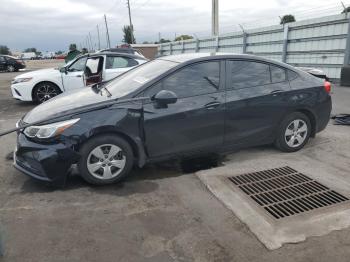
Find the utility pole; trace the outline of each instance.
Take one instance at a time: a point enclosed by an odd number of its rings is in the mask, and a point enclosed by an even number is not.
[[[134,39],[134,31],[131,17],[131,13],[130,2],[131,1],[127,0],[127,4],[129,16],[129,24],[131,32],[132,40]]]
[[[92,42],[92,40],[90,32],[89,33],[89,38],[92,49],[90,50],[94,51],[94,46]]]
[[[219,10],[218,4],[218,0],[212,0],[212,35],[214,36],[218,36],[219,32],[219,15],[218,8]]]
[[[161,39],[161,33],[159,31],[158,36],[158,41],[159,39],[158,43],[160,43]]]
[[[100,38],[99,27],[97,23],[97,27],[98,41],[98,50],[102,49],[101,48],[100,42]]]
[[[104,17],[106,28],[106,34],[107,40],[108,48],[111,48],[110,40],[108,28],[106,16],[104,13]]]

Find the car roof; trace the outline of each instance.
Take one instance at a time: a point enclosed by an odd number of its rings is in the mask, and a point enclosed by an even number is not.
[[[282,63],[278,61],[270,59],[267,59],[259,56],[248,54],[225,53],[223,52],[215,52],[211,53],[193,53],[183,54],[164,56],[157,58],[159,60],[166,60],[178,63],[188,63],[200,61],[203,61],[219,59],[235,59],[254,60],[264,62],[272,63],[293,70],[295,70],[295,68],[285,63]]]
[[[138,55],[137,55],[130,53],[113,52],[109,51],[100,51],[102,52],[90,54],[90,56],[97,56],[103,54],[103,55],[114,56],[122,56],[135,59],[143,60],[147,60],[147,59]]]

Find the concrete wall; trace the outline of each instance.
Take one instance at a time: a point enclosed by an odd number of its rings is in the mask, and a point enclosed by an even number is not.
[[[212,51],[235,53],[244,53],[253,54],[276,60],[285,62],[295,66],[312,67],[319,68],[325,71],[330,78],[339,79],[342,65],[349,64],[350,43],[349,30],[349,14],[341,14],[324,17],[285,24],[253,29],[238,32],[234,32],[216,37],[212,37],[167,43],[159,45],[158,52],[160,56],[173,54],[199,52],[214,52]]]

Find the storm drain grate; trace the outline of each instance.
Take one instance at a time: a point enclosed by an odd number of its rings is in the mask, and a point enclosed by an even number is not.
[[[305,175],[287,166],[284,167],[272,169],[230,177],[229,178],[236,186],[266,210],[270,214],[275,218],[278,219],[298,214],[319,208],[334,205],[349,200],[348,198],[334,191]]]

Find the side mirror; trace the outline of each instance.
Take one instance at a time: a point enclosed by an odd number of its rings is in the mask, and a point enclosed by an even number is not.
[[[153,96],[152,101],[154,101],[157,106],[157,107],[161,108],[164,107],[166,108],[168,104],[173,104],[177,102],[177,96],[174,92],[166,90],[162,90]]]
[[[68,74],[67,73],[67,68],[65,67],[61,67],[59,71],[62,73]]]

